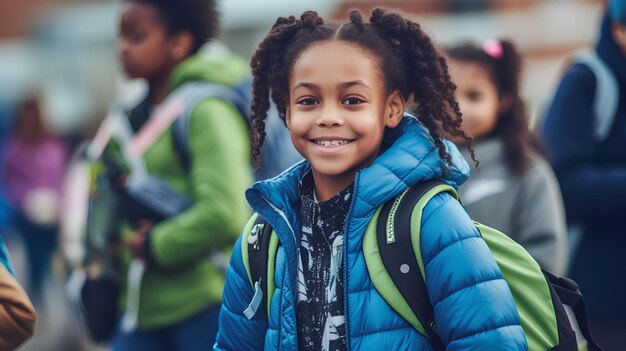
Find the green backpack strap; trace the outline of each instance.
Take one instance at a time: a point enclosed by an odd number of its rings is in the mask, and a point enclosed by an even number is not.
[[[394,199],[388,202],[379,209],[370,223],[364,237],[363,246],[365,260],[373,283],[378,292],[393,309],[419,332],[428,337],[435,350],[446,350],[436,330],[433,308],[429,298],[425,283],[424,270],[420,247],[420,233],[422,212],[427,203],[436,195],[441,192],[448,192],[456,198],[456,191],[450,186],[438,180],[432,180],[420,183],[406,190]]]
[[[244,313],[251,320],[253,316],[257,315],[262,319],[268,319],[271,298],[275,289],[274,275],[276,254],[279,242],[278,237],[269,224],[265,219],[257,214],[255,214],[245,227],[241,243],[242,245],[242,255],[246,271],[250,282],[254,290],[254,295],[250,304]],[[259,306],[265,306],[265,308],[258,309]]]

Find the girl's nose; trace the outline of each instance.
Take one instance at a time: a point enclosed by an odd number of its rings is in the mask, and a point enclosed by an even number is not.
[[[321,114],[318,119],[317,124],[322,127],[337,127],[343,125],[344,121],[342,117],[341,118],[341,113],[338,109],[330,107],[325,107],[327,108],[322,109]]]
[[[127,53],[128,49],[129,46],[127,41],[125,40],[120,40],[117,45],[117,52],[120,57],[121,57]]]

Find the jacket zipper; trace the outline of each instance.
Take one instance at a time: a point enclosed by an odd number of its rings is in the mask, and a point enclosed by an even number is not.
[[[350,322],[348,306],[348,270],[346,269],[348,262],[348,242],[349,236],[348,232],[350,219],[352,218],[352,213],[354,205],[354,202],[357,196],[357,187],[359,175],[360,171],[355,174],[355,179],[353,185],[353,194],[344,226],[344,263],[343,267],[344,279],[344,316],[345,324],[346,346],[346,351],[351,351],[350,336]]]
[[[263,196],[261,196],[268,204],[272,210],[278,213],[279,215],[286,223],[291,232],[292,236],[295,238],[295,232],[282,210],[275,206],[267,199]],[[279,321],[278,334],[277,340],[278,344],[277,350],[280,351],[282,348],[282,344],[281,340],[282,334],[282,323],[283,322]],[[283,315],[282,306],[282,293],[281,296],[281,300],[279,306],[279,315]],[[297,257],[299,257],[299,246],[296,242],[295,248]],[[282,286],[285,287],[285,280],[286,274],[284,274],[283,279]],[[295,274],[297,280],[297,271],[298,269],[296,265],[295,269],[296,275]],[[267,318],[268,327],[269,329],[269,322],[270,314]],[[291,295],[296,296],[297,292],[296,291],[295,295],[293,290]],[[298,345],[296,341],[296,349],[297,351]],[[295,322],[297,323],[297,318]],[[296,328],[297,330],[297,324]]]

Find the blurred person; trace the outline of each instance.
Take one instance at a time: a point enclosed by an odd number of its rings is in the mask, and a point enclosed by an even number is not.
[[[43,286],[50,272],[52,255],[57,247],[58,237],[58,211],[63,190],[63,181],[68,160],[68,151],[64,142],[47,130],[38,98],[31,97],[24,100],[18,109],[7,147],[3,178],[9,200],[14,208],[15,214],[13,226],[23,239],[28,260],[28,279],[27,290],[36,305],[42,302]]]
[[[558,178],[563,194],[568,223],[583,232],[572,258],[570,273],[585,293],[592,326],[599,343],[609,350],[622,350],[626,344],[626,301],[623,297],[623,292],[626,287],[626,256],[623,251],[626,246],[626,228],[623,223],[626,206],[626,0],[611,0],[601,23],[599,36],[593,54],[616,82],[614,90],[602,91],[606,79],[596,75],[595,70],[582,63],[572,64],[564,75],[553,99],[542,127],[542,134],[550,161]],[[614,94],[616,107],[612,114],[601,114],[595,105],[600,104],[605,106],[609,104],[601,100],[610,94]],[[604,135],[597,129],[603,121],[608,121]]]
[[[24,290],[15,279],[13,270],[6,247],[0,234],[0,350],[14,350],[22,344],[34,334],[37,317],[37,314],[28,296]]]
[[[216,37],[219,21],[214,2],[207,0],[124,0],[119,23],[119,58],[127,77],[146,79],[148,91],[144,99],[128,113],[121,114],[113,120],[106,120],[90,146],[103,142],[100,164],[107,182],[114,190],[114,208],[102,223],[121,223],[113,227],[113,249],[107,251],[110,260],[120,262],[122,282],[120,296],[123,313],[118,319],[110,343],[114,351],[137,350],[208,350],[214,342],[221,303],[224,273],[219,257],[230,249],[249,212],[243,193],[252,180],[249,145],[245,119],[237,107],[228,100],[216,97],[202,98],[194,102],[178,98],[188,87],[208,83],[231,87],[247,77],[249,70],[243,60],[223,50],[198,54],[199,49]],[[189,112],[188,126],[181,140],[176,139],[173,117],[183,118]],[[173,204],[178,205],[176,213],[156,215],[151,211],[155,207],[167,207]],[[96,294],[105,286],[98,283],[83,288],[84,295]],[[145,196],[158,195],[160,189],[166,191],[161,201],[145,202]],[[113,129],[110,139],[101,139],[101,130]],[[153,192],[140,187],[145,185],[155,186],[159,189]],[[144,150],[137,153],[135,147],[141,144]],[[92,323],[102,322],[97,314]],[[109,291],[113,294],[117,291],[113,286]],[[180,150],[183,143],[188,150]]]
[[[460,195],[467,210],[473,219],[497,229],[506,234],[524,247],[543,268],[557,275],[565,274],[567,259],[567,243],[565,217],[561,195],[554,173],[538,148],[534,136],[529,130],[524,103],[520,95],[520,86],[522,58],[509,41],[489,40],[481,47],[466,43],[448,49],[448,61],[451,78],[457,87],[456,95],[463,118],[462,129],[475,139],[475,151],[480,163],[479,168],[473,166],[471,178],[460,187]],[[471,161],[471,155],[461,147],[466,160]]]

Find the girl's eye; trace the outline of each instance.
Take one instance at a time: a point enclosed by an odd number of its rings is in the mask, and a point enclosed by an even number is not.
[[[135,42],[141,42],[145,37],[145,33],[141,32],[143,31],[135,30],[137,31],[132,31],[130,35],[130,40],[134,41]]]
[[[479,101],[481,98],[481,93],[477,92],[469,92],[467,95],[469,100],[472,101]]]
[[[350,97],[346,99],[345,98],[344,103],[347,105],[355,105],[365,102],[361,99],[356,97]]]
[[[308,97],[297,100],[296,104],[303,105],[308,106],[317,104],[317,101],[313,98]]]
[[[132,28],[134,29],[123,29],[120,33],[120,37],[125,40],[127,40],[133,43],[137,43],[141,42],[144,38],[145,36],[143,32],[137,29]]]

